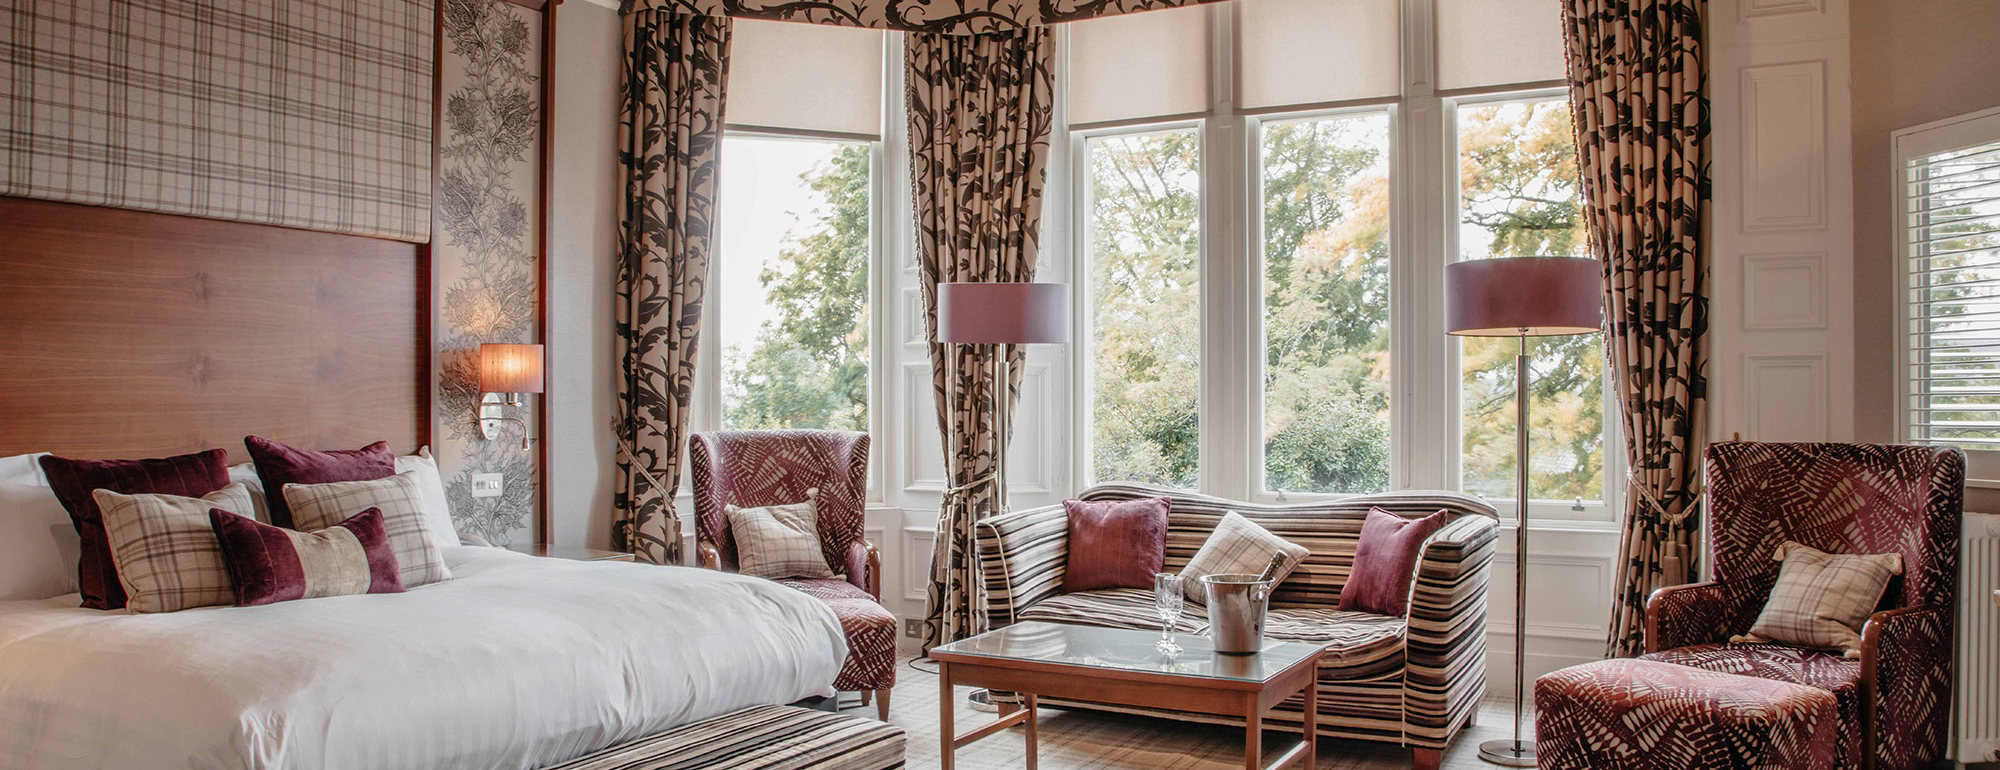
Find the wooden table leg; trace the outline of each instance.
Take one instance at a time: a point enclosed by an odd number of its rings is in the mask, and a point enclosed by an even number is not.
[[[939,661],[938,672],[941,688],[940,714],[942,722],[940,764],[941,770],[954,770],[955,748],[954,689],[950,673],[951,669],[950,664]]]
[[[1026,770],[1037,770],[1038,744],[1038,702],[1037,695],[1024,693],[1022,695],[1026,711],[1026,759],[1025,766]]]
[[[1246,715],[1245,756],[1245,766],[1247,770],[1263,770],[1262,745],[1262,714],[1254,697],[1250,699],[1251,705]]]
[[[1308,770],[1312,770],[1316,767],[1317,701],[1317,666],[1315,666],[1314,677],[1306,684],[1304,703],[1303,739],[1305,748],[1304,755],[1304,767]]]

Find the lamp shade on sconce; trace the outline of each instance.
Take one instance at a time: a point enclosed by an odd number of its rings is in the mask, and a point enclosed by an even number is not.
[[[480,391],[486,393],[544,393],[544,350],[541,344],[482,344],[480,348]]]
[[[1597,259],[1565,257],[1525,257],[1466,260],[1445,266],[1446,330],[1451,335],[1504,337],[1573,335],[1598,332],[1602,325],[1603,280],[1602,265]]]
[[[1018,282],[1006,283],[947,283],[937,284],[937,343],[1008,344],[1066,343],[1069,339],[1069,293],[1067,284]]]

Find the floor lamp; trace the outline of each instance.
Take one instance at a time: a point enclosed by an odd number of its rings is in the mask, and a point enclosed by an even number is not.
[[[1455,336],[1514,337],[1520,342],[1515,364],[1516,418],[1516,490],[1517,517],[1515,563],[1515,660],[1514,683],[1515,711],[1513,738],[1481,742],[1479,756],[1488,762],[1513,767],[1536,766],[1535,742],[1521,737],[1525,705],[1525,622],[1529,501],[1529,337],[1600,333],[1602,324],[1603,276],[1600,262],[1594,259],[1530,257],[1470,260],[1447,264],[1445,278],[1447,333]]]
[[[993,366],[994,397],[990,400],[994,413],[993,427],[1000,432],[993,471],[951,487],[946,493],[947,502],[991,481],[995,486],[995,514],[1007,511],[1007,457],[1011,434],[1011,368],[1007,346],[1022,344],[1059,344],[1069,342],[1070,308],[1067,284],[1015,282],[968,283],[964,282],[940,282],[937,287],[937,341],[943,344],[996,345]],[[971,694],[976,709],[992,710],[990,699],[983,690]],[[947,355],[948,383],[955,383],[957,354]],[[948,432],[947,450],[957,445]],[[939,531],[940,544],[948,534]],[[949,432],[955,421],[946,421]]]

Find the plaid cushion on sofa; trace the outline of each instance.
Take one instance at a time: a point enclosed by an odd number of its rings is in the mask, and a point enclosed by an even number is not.
[[[1206,603],[1206,587],[1199,581],[1202,576],[1228,574],[1262,574],[1278,554],[1286,556],[1275,577],[1275,582],[1281,582],[1308,556],[1308,549],[1284,539],[1238,513],[1231,511],[1225,515],[1195,555],[1181,572],[1184,593],[1194,601]]]
[[[414,471],[376,480],[309,484],[286,484],[281,491],[290,507],[295,528],[300,531],[314,531],[332,527],[369,508],[380,509],[385,530],[399,566],[402,583],[406,589],[450,579],[451,575],[427,524],[420,484]]]
[[[1859,630],[1879,602],[1892,577],[1903,572],[1900,554],[1853,555],[1831,554],[1788,540],[1775,552],[1774,559],[1782,562],[1779,575],[1763,610],[1748,633],[1731,640],[1747,642],[1778,642],[1815,649],[1842,649],[1849,658],[1859,657],[1861,640]]]
[[[724,509],[737,550],[738,571],[742,574],[773,579],[794,578],[819,579],[835,577],[823,552],[817,526],[817,489],[809,489],[807,501],[791,504],[746,508],[728,505]]]
[[[172,612],[197,607],[234,604],[235,596],[220,545],[211,527],[209,510],[218,509],[247,514],[254,509],[248,489],[243,483],[233,483],[199,498],[165,494],[122,494],[106,489],[93,490],[93,497],[100,511],[118,578],[127,596],[125,607],[136,613]]]

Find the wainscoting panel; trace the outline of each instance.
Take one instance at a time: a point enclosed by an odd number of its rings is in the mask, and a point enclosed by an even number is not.
[[[1752,331],[1773,331],[1791,329],[1824,329],[1827,325],[1826,259],[1824,253],[1751,255],[1743,256],[1743,305],[1744,329]]]
[[[1826,435],[1829,418],[1827,404],[1827,357],[1823,354],[1746,354],[1743,363],[1744,380],[1743,389],[1744,423],[1750,435],[1769,441],[1812,441]]]
[[[1825,184],[1827,112],[1825,102],[1825,62],[1815,61],[1746,68],[1741,73],[1744,141],[1742,148],[1744,230],[1754,232],[1823,228],[1826,223],[1827,190]]]

